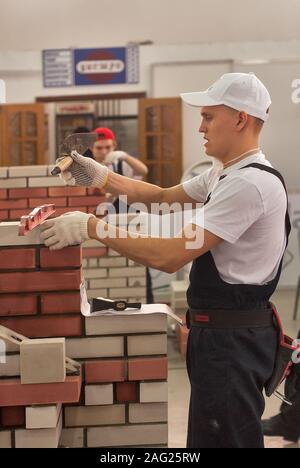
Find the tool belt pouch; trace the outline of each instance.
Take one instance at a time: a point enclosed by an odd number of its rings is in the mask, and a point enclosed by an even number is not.
[[[288,336],[284,334],[282,324],[279,316],[274,304],[271,304],[273,310],[277,328],[278,330],[278,345],[274,369],[271,377],[267,383],[265,387],[265,391],[267,396],[269,397],[273,394],[289,375],[291,371],[293,366],[298,365],[293,362],[293,356],[297,356],[297,351],[300,352],[300,345],[296,345],[294,340]]]

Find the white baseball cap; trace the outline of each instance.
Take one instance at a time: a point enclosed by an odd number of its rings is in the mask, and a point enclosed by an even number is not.
[[[210,87],[206,91],[200,92],[184,93],[180,95],[183,101],[192,106],[197,107],[225,105],[239,111],[243,111],[264,121],[268,118],[268,110],[271,104],[271,98],[267,89],[261,81],[257,78],[255,74],[251,73],[226,73]]]

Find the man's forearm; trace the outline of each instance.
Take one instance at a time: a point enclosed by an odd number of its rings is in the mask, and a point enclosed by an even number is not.
[[[148,172],[147,166],[142,162],[138,159],[134,157],[127,154],[124,158],[123,160],[133,169],[135,175],[145,177],[147,176]]]
[[[113,196],[127,195],[128,200],[128,204],[134,203],[136,202],[143,203],[149,208],[152,203],[161,203],[162,199],[163,189],[155,185],[150,184],[146,182],[128,178],[110,171],[109,174],[107,183],[105,187],[105,192],[111,193]]]
[[[176,246],[171,245],[171,243],[176,244],[176,239],[168,239],[144,236],[137,233],[134,234],[94,218],[90,218],[88,225],[88,233],[90,238],[98,240],[107,246],[118,252],[122,255],[140,264],[163,271],[169,272],[170,264],[170,259],[174,254],[174,249],[176,252]],[[102,234],[99,236],[99,231]]]

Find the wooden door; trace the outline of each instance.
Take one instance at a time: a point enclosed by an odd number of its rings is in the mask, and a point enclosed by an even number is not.
[[[46,164],[45,151],[45,125],[44,108],[43,104],[20,104],[16,105],[4,105],[0,106],[0,165],[5,166],[14,166]]]
[[[148,182],[164,187],[169,187],[179,184],[182,173],[182,138],[181,99],[177,98],[155,98],[151,99],[139,99],[139,120],[140,158],[147,166],[149,171],[148,178]]]

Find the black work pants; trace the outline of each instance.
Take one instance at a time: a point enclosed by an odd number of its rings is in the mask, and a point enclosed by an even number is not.
[[[187,369],[191,386],[187,444],[188,448],[264,448],[261,420],[265,405],[263,389],[272,374],[276,355],[277,341],[277,333],[274,327],[238,329],[211,329],[192,326],[189,333],[187,355]]]

